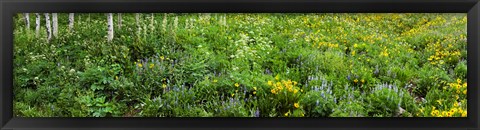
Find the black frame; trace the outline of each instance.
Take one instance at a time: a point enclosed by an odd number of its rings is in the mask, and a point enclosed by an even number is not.
[[[480,0],[156,0],[107,0],[101,1],[87,0],[2,0],[0,3],[0,37],[1,41],[0,48],[0,93],[1,97],[0,108],[0,126],[1,130],[20,129],[45,129],[62,128],[103,129],[107,128],[124,129],[149,129],[153,128],[160,129],[209,129],[213,128],[258,129],[316,129],[320,128],[327,129],[336,129],[340,128],[351,129],[403,128],[414,129],[480,129],[478,112],[480,91],[478,90],[479,82],[478,68],[480,59],[479,49],[480,33]],[[208,12],[218,12],[259,13],[265,12],[272,13],[388,13],[468,13],[467,20],[468,71],[467,76],[469,80],[468,93],[468,115],[464,118],[13,118],[12,101],[13,73],[13,17],[15,13],[23,13],[25,12],[47,12],[66,13],[71,12],[82,13],[143,12],[183,12],[187,13]]]

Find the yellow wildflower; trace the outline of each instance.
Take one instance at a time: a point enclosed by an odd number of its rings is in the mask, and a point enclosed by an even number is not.
[[[118,76],[115,76],[115,80],[118,80]]]
[[[140,63],[138,63],[139,68],[140,67],[142,67],[144,66]]]
[[[446,111],[442,111],[442,114],[440,115],[445,116],[447,115],[447,112]]]
[[[279,80],[279,75],[276,75],[275,78],[277,80]]]
[[[239,83],[235,83],[235,87],[239,87],[240,86]]]
[[[152,62],[149,67],[149,68],[153,68],[154,66],[154,64]]]
[[[463,94],[467,94],[467,90],[465,90],[464,89]]]
[[[276,90],[274,89],[273,89],[270,91],[274,94],[276,94]]]
[[[165,59],[164,56],[160,56],[160,59],[163,60]]]
[[[355,78],[354,83],[357,83],[359,81],[356,79]]]
[[[366,81],[363,79],[361,79],[361,82],[364,83]]]
[[[231,97],[234,97],[235,94],[233,93],[232,92]]]
[[[449,112],[448,111],[446,116],[449,117],[450,117],[454,114],[450,112]]]
[[[434,115],[439,115],[440,112],[438,110],[434,110],[436,111],[433,111]]]
[[[461,79],[457,79],[457,83],[461,84],[459,83],[461,83]]]
[[[299,108],[299,103],[294,103],[294,107],[297,108]]]
[[[215,79],[214,81],[213,79],[213,83],[215,83],[219,81]]]
[[[462,117],[466,117],[467,115],[467,111],[465,111],[462,113]]]
[[[256,91],[254,91],[253,93],[255,96],[256,92]]]
[[[273,86],[273,82],[272,81],[268,81],[268,85],[271,86]]]
[[[254,90],[257,90],[257,87],[253,87]]]
[[[294,89],[293,93],[294,92],[295,95],[298,91],[298,89]]]
[[[165,89],[167,86],[166,84],[163,84],[162,87],[163,88]]]
[[[450,113],[454,113],[457,112],[457,108],[452,108],[450,111]]]

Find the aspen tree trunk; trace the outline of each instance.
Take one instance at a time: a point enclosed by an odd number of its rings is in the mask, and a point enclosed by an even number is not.
[[[46,23],[47,33],[48,34],[47,37],[48,42],[51,40],[52,34],[51,26],[50,21],[51,23],[50,18],[50,17],[48,13],[44,13],[46,19]]]
[[[136,23],[137,27],[141,26],[139,24],[140,13],[139,15],[139,13],[135,13]]]
[[[120,13],[118,13],[118,29],[121,29],[122,23],[122,14]]]
[[[57,13],[52,13],[53,28],[53,33],[54,37],[58,37],[58,20]]]
[[[36,36],[38,39],[41,24],[41,15],[39,13],[35,13],[36,15],[36,30],[35,34],[36,32]]]
[[[73,31],[74,27],[74,13],[69,13],[69,31]]]
[[[113,15],[112,13],[108,13],[107,20],[108,18],[108,26],[107,24],[108,28],[108,34],[107,39],[109,43],[113,38],[114,33],[113,22]]]
[[[167,20],[167,13],[165,13],[164,16],[162,27],[162,31],[165,32],[166,32]]]
[[[150,30],[152,33],[155,29],[154,23],[155,25],[154,13],[151,13],[151,19],[150,23],[151,22],[150,26]]]
[[[136,34],[139,35],[140,33],[141,28],[140,25],[140,14],[139,13],[135,13],[136,23],[137,30]]]
[[[30,26],[30,24],[29,13],[24,13],[25,20],[26,24],[26,29],[29,30]]]

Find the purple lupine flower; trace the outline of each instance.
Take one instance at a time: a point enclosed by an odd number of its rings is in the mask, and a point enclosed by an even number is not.
[[[259,117],[260,116],[260,112],[258,108],[257,109],[255,113],[255,117]]]

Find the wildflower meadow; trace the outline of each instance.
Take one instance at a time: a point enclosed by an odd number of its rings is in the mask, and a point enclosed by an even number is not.
[[[19,13],[14,16],[14,102],[14,116],[19,117],[467,117],[467,18],[466,14],[377,13],[373,14],[355,13],[310,13],[306,14],[288,13]]]

